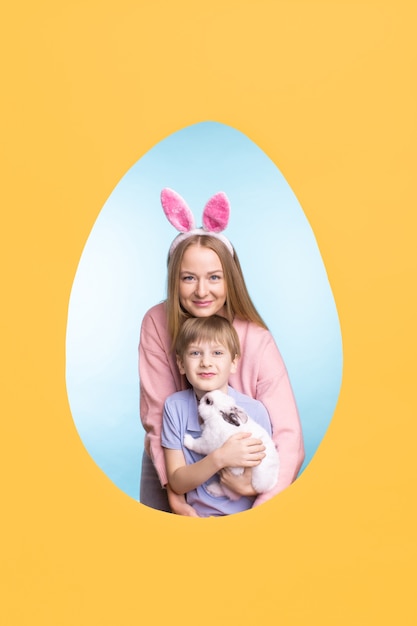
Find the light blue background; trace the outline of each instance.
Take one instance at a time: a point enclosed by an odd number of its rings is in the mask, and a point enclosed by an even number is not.
[[[287,366],[302,421],[306,452],[305,468],[322,440],[333,414],[339,393],[342,374],[342,343],[336,307],[316,240],[306,217],[293,192],[273,162],[245,135],[228,126],[213,122],[204,122],[181,130],[158,144],[138,161],[121,180],[101,210],[86,244],[76,273],[69,304],[66,346],[66,379],[69,402],[75,425],[86,448],[96,463],[117,486],[133,498],[138,499],[141,460],[144,434],[139,417],[139,395],[137,349],[141,320],[147,309],[165,298],[167,250],[177,231],[165,219],[160,202],[160,190],[170,186],[185,198],[200,226],[203,207],[209,198],[218,191],[225,191],[231,203],[231,217],[225,233],[236,247],[252,299],[273,334]]]

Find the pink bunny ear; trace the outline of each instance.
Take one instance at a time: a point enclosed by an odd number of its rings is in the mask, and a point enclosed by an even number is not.
[[[195,221],[192,213],[185,201],[180,195],[171,189],[167,188],[164,188],[161,193],[161,203],[166,216],[171,224],[178,230],[181,232],[187,232],[195,228]]]
[[[230,213],[230,206],[229,201],[225,193],[219,192],[209,199],[204,208],[203,215],[203,226],[205,230],[218,233],[224,230],[227,226]]]

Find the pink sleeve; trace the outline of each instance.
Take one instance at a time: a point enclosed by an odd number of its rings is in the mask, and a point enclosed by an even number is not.
[[[273,432],[273,439],[277,447],[280,457],[280,469],[278,483],[274,489],[257,497],[254,506],[261,504],[287,487],[294,481],[301,467],[305,455],[301,425],[295,400],[285,365],[271,335],[266,345],[259,350],[260,358],[257,383],[256,396],[266,407],[270,416]]]
[[[153,315],[148,311],[143,320],[141,330],[139,348],[140,407],[140,414],[142,423],[146,432],[145,447],[154,464],[162,486],[166,485],[167,480],[164,456],[160,441],[162,425],[162,417],[164,402],[169,395],[181,389],[181,379],[175,363],[169,353],[169,342],[165,324],[161,323],[158,315]]]

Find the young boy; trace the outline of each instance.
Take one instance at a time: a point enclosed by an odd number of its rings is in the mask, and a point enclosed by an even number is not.
[[[248,482],[238,490],[246,494],[235,500],[230,500],[227,496],[216,497],[207,492],[207,484],[220,478],[216,474],[228,466],[251,468],[259,464],[264,456],[262,442],[247,433],[238,433],[230,437],[225,444],[207,456],[203,456],[184,447],[183,442],[186,433],[198,438],[202,434],[198,414],[198,402],[206,392],[218,389],[231,395],[242,408],[271,434],[271,425],[268,413],[262,403],[238,392],[228,386],[229,375],[236,371],[240,354],[239,338],[233,326],[223,317],[215,315],[210,317],[190,318],[184,322],[175,345],[178,366],[181,373],[185,375],[193,388],[171,394],[165,402],[161,440],[164,452],[169,485],[177,494],[186,494],[188,504],[192,506],[200,517],[227,515],[252,508],[256,493]]]

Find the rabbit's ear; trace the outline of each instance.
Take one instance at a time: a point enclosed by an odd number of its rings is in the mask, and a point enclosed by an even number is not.
[[[241,422],[240,423],[239,417],[237,413],[233,408],[231,411],[226,411],[220,410],[220,415],[222,416],[223,420],[229,424],[234,426],[239,427]]]
[[[195,228],[195,221],[192,213],[184,199],[177,193],[173,190],[168,188],[164,188],[161,193],[161,203],[165,214],[171,224],[180,232],[187,232]]]
[[[227,226],[229,220],[230,210],[230,206],[229,201],[225,193],[219,192],[210,198],[204,207],[203,216],[203,226],[205,230],[218,233],[224,230]]]
[[[235,410],[241,423],[243,424],[247,423],[248,419],[248,415],[247,414],[244,410],[239,407],[236,407]]]

